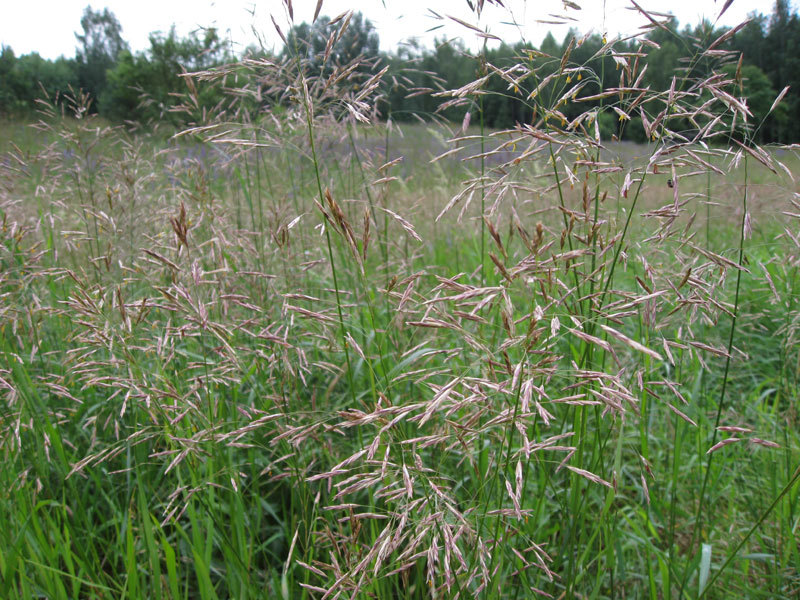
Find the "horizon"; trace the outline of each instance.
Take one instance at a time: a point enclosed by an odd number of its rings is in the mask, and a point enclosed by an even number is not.
[[[521,41],[531,42],[538,47],[549,32],[560,42],[572,27],[582,34],[595,33],[611,37],[629,35],[648,22],[627,0],[579,1],[584,10],[569,10],[561,0],[548,0],[531,7],[523,0],[506,0],[507,10],[487,4],[480,19],[468,9],[464,0],[440,0],[434,13],[422,0],[409,0],[403,3],[323,1],[320,14],[332,17],[351,9],[364,15],[375,27],[382,51],[392,51],[412,40],[429,49],[437,38],[462,38],[468,47],[476,48],[479,44],[476,34],[447,16],[452,16],[481,27],[489,27],[489,31],[511,44]],[[276,0],[260,5],[253,2],[241,2],[232,11],[230,5],[220,6],[213,0],[204,4],[191,4],[186,0],[155,1],[145,0],[135,5],[117,0],[108,0],[92,9],[101,11],[106,7],[116,16],[122,28],[122,36],[134,53],[149,50],[149,35],[158,32],[167,33],[173,26],[180,37],[214,27],[233,53],[241,53],[248,47],[261,44],[267,49],[281,48],[282,43],[272,24],[273,15],[284,32],[291,26],[284,3]],[[41,20],[36,20],[42,7],[37,3],[26,4],[6,18],[0,34],[0,46],[10,47],[17,56],[36,52],[46,60],[73,57],[78,46],[75,34],[81,31],[80,20],[86,5],[84,0],[69,0],[50,7],[52,13],[43,30]],[[705,19],[715,21],[724,4],[723,0],[675,0],[670,11],[678,20],[680,27],[695,25]],[[732,3],[716,25],[732,27],[742,22],[752,13],[770,14],[775,4],[770,4],[766,13],[762,1],[742,0]],[[294,3],[294,24],[312,21],[317,0]],[[656,1],[641,1],[640,6],[655,13]],[[789,4],[796,11],[795,1]]]

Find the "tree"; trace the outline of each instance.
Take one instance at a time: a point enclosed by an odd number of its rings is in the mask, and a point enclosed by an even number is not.
[[[792,11],[788,0],[776,0],[769,22],[767,35],[764,41],[766,50],[763,69],[771,81],[775,89],[779,90],[788,85],[795,93],[784,101],[790,118],[785,122],[777,124],[775,133],[779,142],[795,142],[800,136],[800,123],[797,119],[800,115],[800,103],[796,94],[800,87],[800,59],[797,54],[800,49],[800,20]]]
[[[551,56],[557,56],[560,50],[560,47],[558,43],[555,39],[552,33],[548,31],[540,46],[540,51]]]
[[[101,98],[102,113],[110,118],[140,121],[165,118],[170,109],[178,103],[178,96],[188,88],[180,76],[183,72],[204,70],[222,63],[227,57],[224,44],[214,29],[205,30],[201,38],[195,31],[184,38],[179,38],[173,25],[168,34],[157,32],[150,35],[150,50],[146,53],[123,52],[113,69],[109,70],[106,90]],[[209,106],[220,99],[204,87],[199,92],[198,105]],[[178,118],[173,114],[171,120]]]
[[[106,8],[102,11],[94,11],[91,6],[87,6],[81,19],[82,34],[75,33],[79,46],[76,53],[76,58],[78,65],[78,75],[80,87],[89,93],[95,100],[99,98],[105,89],[107,80],[107,71],[114,67],[122,52],[128,50],[128,45],[121,36],[122,28],[115,15]]]
[[[17,60],[13,51],[10,47],[3,45],[0,49],[0,115],[6,115],[17,109],[17,92],[16,88],[17,82],[15,75],[15,67]]]
[[[3,46],[0,50],[0,115],[21,115],[32,112],[35,106],[35,101],[46,95],[52,98],[57,95],[77,86],[77,78],[74,60],[61,57],[53,61],[44,59],[36,52],[16,57],[11,47]]]
[[[766,74],[758,67],[754,65],[744,65],[741,70],[742,84],[742,92],[753,115],[753,126],[758,126],[765,119],[777,94]],[[777,137],[778,132],[786,125],[786,104],[781,104],[765,123],[763,128],[759,132],[759,141],[764,141],[769,137]]]
[[[340,35],[336,32],[344,23],[332,24],[327,16],[320,17],[313,24],[303,23],[292,27],[287,37],[287,44],[282,53],[285,58],[299,58],[304,60],[309,76],[328,76],[335,67],[341,67],[357,61],[361,64],[357,71],[368,71],[379,55],[379,37],[372,23],[359,12],[355,12]],[[325,59],[325,52],[331,35],[336,35],[337,39],[330,49],[330,54]]]
[[[744,55],[746,61],[757,66],[763,70],[765,66],[765,38],[767,27],[767,16],[753,12],[748,15],[749,22],[733,39],[731,43],[731,48],[740,52]]]

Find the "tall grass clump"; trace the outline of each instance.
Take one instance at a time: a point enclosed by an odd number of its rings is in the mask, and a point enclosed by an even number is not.
[[[589,38],[571,38],[557,57],[521,45],[509,61],[493,65],[485,48],[474,56],[476,80],[456,89],[430,88],[440,111],[401,126],[381,112],[385,96],[405,84],[379,62],[342,59],[352,12],[327,22],[322,50],[295,35],[300,9],[287,0],[273,25],[287,48],[279,57],[252,54],[235,63],[185,76],[188,92],[176,110],[191,125],[168,139],[100,122],[81,93],[57,103],[43,102],[36,143],[4,152],[0,204],[0,452],[0,597],[147,598],[667,598],[792,597],[800,585],[798,545],[798,285],[800,204],[793,179],[797,148],[760,148],[753,143],[758,126],[741,96],[740,57],[724,50],[733,31],[699,40],[666,90],[645,84],[651,29],[666,28],[663,16],[638,8],[646,25],[636,38],[605,40],[595,53],[581,52]],[[483,119],[493,93],[517,98],[527,119],[507,131],[490,130]],[[456,21],[484,42],[495,38],[480,0]],[[215,110],[201,109],[198,95],[213,85],[225,93]],[[646,145],[619,141],[633,125],[644,129]]]

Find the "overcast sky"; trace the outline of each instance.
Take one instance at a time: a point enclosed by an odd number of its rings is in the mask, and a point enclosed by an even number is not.
[[[416,36],[424,44],[431,45],[434,36],[464,37],[468,44],[474,46],[474,34],[451,20],[439,21],[429,11],[430,7],[442,16],[451,15],[488,29],[511,43],[523,38],[539,44],[548,30],[560,41],[570,26],[536,22],[554,20],[551,14],[566,15],[575,20],[569,23],[583,32],[594,31],[611,36],[635,32],[645,21],[632,7],[630,0],[573,0],[582,10],[567,9],[561,0],[503,0],[511,12],[486,5],[479,24],[464,0],[324,0],[321,13],[332,17],[350,9],[360,10],[374,23],[380,36],[382,48],[388,50],[405,40]],[[123,37],[135,51],[148,49],[148,33],[155,31],[167,31],[174,23],[180,36],[202,27],[216,26],[224,38],[231,40],[234,52],[256,42],[253,29],[259,32],[267,47],[281,47],[269,17],[273,14],[280,25],[287,28],[288,18],[282,0],[91,0],[91,6],[97,10],[107,7],[116,15],[122,26]],[[74,55],[76,45],[74,32],[80,31],[80,17],[89,0],[26,0],[15,2],[7,1],[0,20],[0,44],[12,47],[17,55],[36,51],[46,58]],[[674,12],[682,25],[695,23],[704,17],[715,20],[726,0],[638,0],[639,5],[648,10]],[[735,0],[719,23],[730,26],[740,23],[753,11],[771,13],[773,0]],[[293,0],[295,22],[311,21],[317,0]]]

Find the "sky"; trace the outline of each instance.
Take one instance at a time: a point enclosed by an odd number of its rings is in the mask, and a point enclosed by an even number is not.
[[[480,43],[471,31],[447,17],[452,16],[483,28],[511,43],[524,39],[538,45],[549,30],[561,41],[571,25],[583,33],[593,31],[610,36],[632,34],[647,21],[632,6],[631,0],[571,0],[583,10],[568,9],[562,0],[502,0],[508,11],[487,4],[480,20],[470,11],[465,0],[323,0],[321,14],[333,17],[347,10],[360,10],[375,26],[380,36],[382,49],[390,50],[414,36],[429,48],[437,37],[462,37],[467,45],[474,47]],[[270,20],[271,15],[285,31],[290,25],[283,0],[91,0],[92,9],[98,10],[107,7],[115,14],[122,26],[122,35],[134,52],[149,48],[148,35],[154,31],[168,32],[173,23],[181,36],[204,27],[216,27],[223,38],[229,40],[234,51],[241,51],[249,45],[257,43],[256,30],[267,48],[280,48],[281,42]],[[48,59],[74,56],[76,44],[74,33],[81,30],[80,17],[89,0],[30,0],[12,3],[6,0],[7,5],[0,20],[0,45],[10,46],[17,55],[35,52]],[[638,0],[638,4],[649,11],[673,12],[682,25],[698,23],[703,17],[715,21],[726,0]],[[731,26],[741,23],[752,11],[771,13],[773,0],[734,0],[718,24]],[[312,20],[317,0],[292,0],[295,23]],[[569,16],[573,21],[561,26],[540,21],[554,21],[552,14]],[[445,19],[438,20],[431,9]]]

